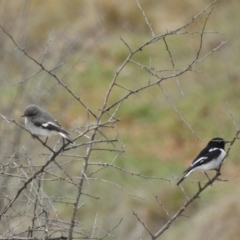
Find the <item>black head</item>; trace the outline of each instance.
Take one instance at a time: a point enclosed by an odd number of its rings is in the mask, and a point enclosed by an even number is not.
[[[25,109],[24,114],[20,117],[32,117],[37,115],[41,113],[41,108],[36,105],[31,105],[29,106]]]
[[[218,138],[212,138],[214,139],[210,140],[207,146],[214,148],[214,147],[219,148],[220,148],[224,149],[225,145],[225,143],[226,143],[230,142],[225,140],[221,138],[216,137]]]

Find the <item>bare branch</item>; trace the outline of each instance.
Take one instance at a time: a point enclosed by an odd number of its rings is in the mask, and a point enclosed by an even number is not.
[[[144,17],[145,21],[151,32],[153,39],[155,36],[155,35],[150,23],[149,24],[148,18],[147,18],[145,13],[140,4],[138,0],[136,0],[137,3],[139,8],[141,11]]]
[[[133,214],[142,225],[147,231],[151,236],[153,239],[154,236],[144,222],[140,219],[138,215],[133,211]]]
[[[176,219],[182,215],[182,214],[191,203],[195,200],[200,197],[200,195],[208,186],[212,186],[212,185],[218,178],[221,174],[220,172],[221,168],[221,165],[215,176],[211,179],[203,186],[201,188],[200,183],[198,185],[199,187],[197,192],[190,198],[188,198],[188,196],[186,201],[180,209],[170,218],[166,224],[162,227],[152,236],[152,240],[154,240],[156,239],[166,231]],[[231,142],[229,147],[227,151],[227,154],[225,158],[226,159],[229,154],[230,150],[234,143],[237,139],[239,134],[240,134],[240,131],[237,131],[235,135]],[[181,188],[182,190],[184,189],[182,188]]]

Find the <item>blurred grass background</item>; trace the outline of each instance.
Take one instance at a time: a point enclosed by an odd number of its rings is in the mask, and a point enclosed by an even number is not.
[[[163,82],[162,86],[178,110],[202,140],[198,140],[181,120],[158,87],[154,87],[133,96],[122,105],[117,115],[121,120],[118,125],[120,137],[126,148],[126,154],[118,157],[115,164],[128,170],[146,175],[168,178],[179,176],[209,139],[218,136],[231,140],[236,130],[228,109],[230,107],[236,122],[239,127],[240,85],[240,76],[239,61],[240,55],[239,0],[226,1],[220,0],[214,6],[214,10],[207,24],[207,30],[225,34],[208,34],[204,36],[203,56],[222,41],[229,39],[228,43],[194,68],[202,73],[191,72],[177,78],[185,95],[182,95],[174,79]],[[101,107],[108,87],[115,73],[128,54],[128,48],[119,40],[121,36],[133,50],[151,38],[151,34],[135,1],[94,1],[90,0],[18,1],[0,1],[0,10],[1,24],[22,48],[37,60],[41,60],[47,43],[53,36],[43,63],[49,70],[65,61],[64,65],[54,71],[61,80],[95,112]],[[184,196],[174,182],[155,180],[146,180],[124,174],[114,169],[108,169],[97,176],[117,183],[131,193],[146,200],[129,196],[116,186],[97,181],[87,186],[86,191],[100,196],[104,199],[91,201],[87,198],[82,200],[89,204],[79,213],[79,220],[85,228],[93,226],[94,217],[98,212],[98,222],[103,228],[109,229],[123,217],[123,221],[116,233],[120,239],[138,239],[141,234],[145,240],[149,237],[132,213],[133,209],[144,220],[151,230],[155,231],[168,220],[155,199],[157,195],[171,215],[184,203]],[[87,125],[88,118],[85,110],[55,81],[47,74],[42,72],[21,84],[14,85],[35,73],[39,68],[18,50],[2,30],[0,36],[1,49],[0,94],[1,94],[0,113],[23,123],[20,117],[26,106],[31,103],[35,103],[52,112],[66,129]],[[217,182],[203,193],[201,198],[193,203],[186,212],[190,218],[180,218],[160,239],[204,239],[239,239],[240,231],[237,223],[240,216],[239,197],[239,172],[238,143],[236,143],[222,170],[222,177],[229,182]],[[176,2],[171,1],[144,0],[140,2],[157,36],[181,26],[211,2],[207,0],[195,2],[188,0]],[[2,156],[8,156],[15,152],[22,157],[25,149],[33,154],[41,152],[41,147],[37,141],[33,141],[28,134],[15,126],[6,124],[2,119],[0,126],[1,136],[0,148]],[[195,56],[199,43],[199,37],[195,35],[182,35],[167,38],[177,68],[183,67]],[[172,68],[164,43],[159,42],[148,47],[135,56],[135,60],[148,65],[151,57],[152,65],[158,69]],[[147,82],[149,77],[146,71],[130,63],[119,76],[119,80],[125,87],[134,88]],[[72,194],[70,187],[58,182],[45,187],[48,194]],[[97,153],[93,161],[111,162],[115,154]],[[194,23],[188,31],[200,31],[206,14]],[[183,184],[190,196],[197,190],[197,185],[190,182]],[[205,175],[196,173],[189,179],[205,181]],[[112,103],[123,95],[120,89],[111,98]],[[64,219],[72,212],[69,206],[69,214],[66,210],[60,218]],[[68,169],[73,175],[78,173],[78,169]]]

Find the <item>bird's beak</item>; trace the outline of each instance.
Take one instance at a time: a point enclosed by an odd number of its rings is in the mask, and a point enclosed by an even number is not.
[[[23,117],[25,117],[25,115],[20,116]]]
[[[228,140],[223,141],[226,143],[230,143],[232,141]]]

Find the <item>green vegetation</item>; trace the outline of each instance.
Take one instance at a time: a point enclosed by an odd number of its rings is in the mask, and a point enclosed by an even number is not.
[[[196,155],[209,139],[219,136],[231,140],[236,132],[232,117],[239,127],[240,109],[239,30],[239,2],[235,0],[230,2],[218,1],[207,23],[207,31],[220,32],[206,34],[203,39],[202,57],[225,40],[230,39],[228,43],[196,66],[193,71],[173,79],[165,80],[161,85],[178,111],[175,111],[158,85],[130,96],[121,106],[116,115],[120,120],[117,125],[120,138],[125,147],[126,152],[115,158],[114,165],[133,173],[170,179],[180,176]],[[58,77],[98,115],[109,85],[119,67],[126,58],[129,52],[119,36],[134,50],[151,38],[151,34],[135,1],[125,1],[121,4],[108,1],[91,2],[95,8],[91,8],[89,1],[72,1],[59,4],[55,0],[44,3],[33,2],[29,4],[28,19],[24,41],[17,34],[18,25],[13,30],[6,23],[6,29],[13,34],[19,44],[25,46],[31,55],[40,60],[44,50],[44,45],[48,40],[51,31],[54,30],[53,38],[43,66],[50,69],[66,60],[65,65],[53,71]],[[98,222],[102,228],[110,229],[123,217],[123,221],[116,233],[120,239],[137,239],[141,234],[145,240],[150,238],[131,213],[133,209],[144,220],[151,230],[155,231],[168,220],[165,213],[156,201],[155,196],[159,198],[172,216],[186,199],[175,182],[156,179],[144,179],[109,167],[95,175],[96,180],[91,180],[85,191],[103,199],[90,201],[86,195],[81,202],[86,204],[78,214],[78,220],[82,222],[84,229],[93,227],[95,214],[98,213]],[[43,72],[22,84],[9,87],[13,83],[19,82],[36,72],[30,60],[21,55],[18,59],[12,52],[13,44],[8,38],[5,48],[1,49],[1,55],[5,56],[1,67],[5,70],[1,82],[1,112],[22,123],[21,112],[30,102],[36,102],[53,113],[67,129],[94,123],[92,118],[88,119],[85,109],[49,75]],[[240,231],[237,225],[240,214],[238,185],[240,181],[238,147],[240,143],[236,142],[222,169],[222,178],[229,181],[217,181],[202,194],[189,208],[185,213],[191,218],[179,218],[161,239],[202,239],[235,240],[239,239]],[[183,25],[209,3],[209,1],[194,2],[187,0],[176,3],[169,1],[146,1],[140,4],[151,21],[155,33],[159,35]],[[199,44],[199,34],[184,35],[167,38],[175,64],[175,69],[183,68],[195,57]],[[159,70],[172,68],[169,56],[163,41],[149,46],[134,56],[133,60],[145,65],[150,65]],[[117,83],[132,90],[157,80],[142,68],[130,62],[119,75]],[[18,132],[19,144],[15,152],[24,157],[24,147],[32,154],[42,153],[42,147],[37,141],[33,141],[26,132]],[[71,197],[75,194],[66,182],[57,181],[45,186],[45,192],[52,196]],[[206,175],[195,172],[183,185],[190,196],[194,194],[198,187],[196,181],[206,182]],[[102,151],[95,151],[90,162],[111,163],[116,154]],[[127,91],[116,86],[110,98],[110,105],[125,95]],[[206,15],[196,21],[189,31],[201,31]],[[82,161],[76,162],[69,171],[74,177],[81,171]],[[1,127],[2,135],[8,136],[8,143],[13,143],[16,139],[16,135],[7,133],[5,127]],[[12,154],[13,150],[6,147],[6,142],[1,145],[3,155]],[[64,210],[60,218],[65,219],[73,212],[71,206],[67,206],[68,211]],[[179,117],[179,113],[192,128],[201,141],[193,134],[191,130]],[[62,172],[57,167],[48,170],[61,177]],[[100,168],[94,165],[89,168],[89,174]],[[214,231],[210,232],[208,224],[216,224],[220,227],[214,226]],[[84,155],[87,148],[83,147],[77,154]],[[57,205],[59,213],[65,207],[62,203]],[[7,112],[9,107],[15,105],[14,110]],[[35,162],[42,163],[42,155]],[[17,10],[15,6],[9,4],[9,8]],[[50,144],[55,142],[57,138],[52,138]],[[109,135],[114,135],[111,130],[107,130]],[[14,19],[18,17],[12,15],[8,18]],[[80,142],[88,141],[85,137]],[[226,222],[229,229],[224,228]],[[7,58],[8,51],[12,53]],[[12,63],[11,69],[8,62]]]

